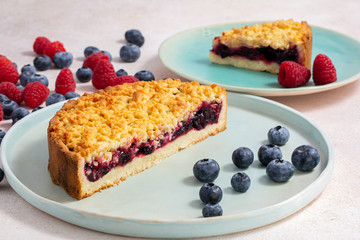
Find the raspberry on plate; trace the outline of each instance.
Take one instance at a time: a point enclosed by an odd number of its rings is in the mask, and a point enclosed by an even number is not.
[[[112,86],[124,84],[122,83],[130,83],[137,82],[140,80],[133,76],[119,76],[115,78],[113,83]]]
[[[109,57],[104,53],[102,52],[97,52],[88,56],[85,60],[82,66],[82,67],[86,67],[92,69],[90,70],[94,71],[97,64],[102,60],[106,60],[110,61]]]
[[[46,101],[47,98],[50,92],[50,91],[45,85],[40,82],[32,82],[27,84],[24,90],[24,94],[23,97],[25,104],[31,108],[35,108],[39,106]]]
[[[7,57],[3,56],[1,56],[0,59],[0,82],[8,82],[15,83],[17,82],[19,78],[19,74],[12,61],[10,61]]]
[[[48,38],[41,36],[40,36],[36,38],[33,45],[33,49],[35,53],[40,55],[44,54],[44,51],[47,46],[51,44],[51,42]]]
[[[334,82],[337,80],[337,75],[335,67],[332,62],[330,58],[324,54],[318,54],[315,59],[313,65],[313,80],[316,86],[317,85],[322,85]]]
[[[285,61],[281,63],[278,76],[278,81],[281,86],[288,88],[293,88],[305,85],[309,80],[311,76],[311,73],[309,69],[295,62],[289,61]]]
[[[103,60],[99,61],[93,73],[92,80],[92,85],[97,89],[103,89],[109,86],[113,86],[116,78],[116,74],[113,66],[111,62],[107,60]],[[90,54],[89,58],[94,55],[98,53],[95,53],[91,55]]]
[[[60,94],[64,95],[68,92],[74,92],[76,87],[76,84],[74,79],[73,74],[70,69],[66,68],[61,70],[56,80],[55,85],[55,92]]]
[[[66,52],[66,49],[65,49],[63,44],[59,41],[55,41],[50,43],[44,50],[44,54],[48,56],[52,59],[53,59],[54,55],[59,52]]]
[[[23,92],[18,88],[17,88],[15,84],[11,82],[1,82],[0,85],[0,94],[4,94],[6,96],[11,100],[15,101],[18,105],[19,104],[22,102],[23,98]]]

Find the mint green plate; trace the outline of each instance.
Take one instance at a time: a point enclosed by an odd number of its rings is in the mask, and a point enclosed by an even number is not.
[[[319,86],[315,86],[311,78],[307,85],[296,88],[284,88],[279,85],[277,81],[277,75],[264,72],[259,72],[228,66],[211,63],[208,57],[209,51],[211,48],[213,38],[221,34],[223,30],[230,30],[232,27],[239,28],[244,25],[252,25],[260,22],[251,22],[247,23],[233,23],[209,26],[192,29],[177,34],[164,41],[159,48],[159,55],[162,62],[166,67],[184,78],[206,84],[217,84],[229,90],[263,96],[283,96],[307,94],[319,92],[336,88],[350,83],[360,78],[360,42],[339,33],[312,25],[313,37],[313,42],[312,63],[316,55],[322,53],[328,55],[336,67],[338,80],[330,84]]]
[[[105,190],[83,200],[76,200],[68,195],[62,188],[52,183],[47,168],[48,161],[47,130],[48,122],[60,107],[61,103],[50,106],[29,115],[17,123],[9,130],[1,144],[1,158],[7,180],[14,190],[29,203],[47,213],[65,221],[86,228],[107,233],[140,237],[163,238],[179,238],[212,236],[248,230],[278,221],[298,211],[319,196],[330,180],[334,165],[333,149],[329,140],[322,130],[300,113],[286,106],[260,97],[229,92],[228,121],[226,130],[186,149],[164,160],[160,164],[132,177],[116,186]],[[249,168],[242,170],[236,168],[231,159],[232,152],[238,147],[247,146],[256,154],[259,147],[267,141],[267,130],[280,124],[285,126],[289,129],[291,136],[289,142],[282,149],[284,159],[289,160],[293,149],[303,144],[311,144],[319,150],[321,157],[320,163],[313,171],[306,173],[296,171],[293,177],[286,183],[276,183],[269,180],[257,157]],[[218,162],[221,168],[219,176],[215,181],[223,190],[223,198],[220,204],[223,209],[223,217],[202,218],[202,203],[199,198],[199,190],[202,184],[193,177],[192,169],[195,162],[204,158],[213,158]],[[231,187],[230,178],[239,171],[245,171],[250,177],[252,182],[249,190],[243,194],[235,192]]]

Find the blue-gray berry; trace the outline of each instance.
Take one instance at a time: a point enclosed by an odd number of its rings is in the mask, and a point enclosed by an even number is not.
[[[52,93],[54,94],[49,95],[47,99],[46,100],[46,106],[48,106],[59,102],[64,101],[66,100],[65,96],[62,95],[57,93]]]
[[[233,175],[231,179],[231,185],[235,191],[243,193],[246,192],[248,190],[251,184],[251,180],[249,176],[244,172],[238,172]]]
[[[127,62],[135,62],[139,58],[141,53],[140,49],[137,45],[133,44],[126,44],[122,46],[120,50],[120,57],[122,61]]]
[[[193,167],[193,173],[194,175],[199,181],[204,182],[213,182],[218,176],[220,171],[220,167],[218,163],[213,159],[203,159],[196,162]]]
[[[317,149],[314,147],[310,145],[301,145],[294,150],[291,157],[292,162],[296,169],[300,170],[301,171],[310,171],[316,167],[319,164],[320,160],[320,155]]]
[[[273,144],[281,146],[286,144],[288,141],[290,137],[290,134],[287,128],[283,126],[277,126],[275,127],[270,129],[267,134],[269,142]]]
[[[0,146],[1,144],[1,143],[6,134],[6,132],[1,129],[0,130]],[[0,181],[1,183],[1,179]]]
[[[249,167],[252,163],[254,159],[254,155],[252,151],[249,148],[245,147],[240,147],[233,151],[232,158],[233,163],[239,168],[245,168]]]
[[[213,183],[206,183],[202,185],[199,192],[199,196],[202,202],[206,204],[209,203],[219,203],[221,200],[223,196],[223,193],[221,188],[217,185]]]
[[[84,49],[84,55],[86,59],[89,55],[90,55],[97,52],[101,52],[100,51],[97,47],[91,46],[89,46]]]
[[[136,72],[134,76],[135,77],[139,79],[141,81],[150,81],[155,80],[155,78],[153,74],[153,73],[148,70],[143,70]]]
[[[51,58],[46,55],[39,55],[37,56],[36,56],[33,62],[34,66],[35,66],[36,70],[40,71],[44,71],[50,69],[52,65],[52,61]]]
[[[20,107],[16,109],[12,112],[11,117],[12,121],[12,125],[13,125],[24,117],[30,114],[29,110],[25,109],[27,108]]]
[[[55,66],[60,69],[67,68],[72,64],[73,60],[73,55],[69,52],[58,52],[54,55],[53,59]]]
[[[222,216],[223,212],[222,207],[217,203],[208,203],[203,207],[202,212],[203,217],[211,217]]]
[[[281,159],[282,157],[282,152],[280,148],[276,145],[272,144],[265,144],[261,146],[258,151],[258,158],[260,162],[263,166],[267,166],[269,162],[275,159]]]
[[[129,74],[123,69],[118,69],[120,70],[116,71],[116,76],[119,76],[117,77],[122,76],[126,76]]]
[[[65,98],[68,99],[76,98],[80,96],[78,93],[74,92],[68,92],[65,94]]]
[[[289,180],[294,174],[295,169],[293,165],[288,161],[287,161],[280,159],[274,159],[276,160],[272,160],[267,166],[266,169],[266,173],[270,179],[276,182],[284,182]]]
[[[132,29],[125,32],[125,38],[128,42],[136,45],[140,47],[143,45],[145,40],[142,34],[139,30],[135,29]]]
[[[83,67],[79,68],[76,72],[76,76],[79,81],[83,83],[89,82],[92,78],[93,71],[90,68],[86,67]]]
[[[49,83],[48,79],[45,75],[39,74],[35,74],[31,76],[29,77],[31,78],[29,78],[27,83],[34,82],[40,82],[44,84],[44,85],[48,87]]]
[[[11,115],[13,111],[19,107],[19,106],[15,101],[11,100],[6,100],[2,102],[1,103],[3,111],[3,118],[6,119],[11,119]]]

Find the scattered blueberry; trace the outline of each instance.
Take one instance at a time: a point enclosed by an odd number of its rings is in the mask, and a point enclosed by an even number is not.
[[[136,45],[140,47],[143,45],[145,40],[142,34],[139,30],[133,29],[132,29],[125,32],[125,38],[128,42]]]
[[[6,134],[6,132],[0,129],[0,146],[1,144],[1,143]]]
[[[109,57],[110,63],[112,60],[112,55],[110,54],[111,53],[105,50],[104,50],[99,51],[105,54]]]
[[[52,65],[52,61],[51,58],[46,55],[39,55],[37,56],[36,56],[33,62],[34,66],[35,66],[36,70],[40,71],[44,71],[50,69]]]
[[[58,52],[54,55],[53,59],[55,66],[60,69],[68,68],[72,63],[73,61],[73,55],[69,52]]]
[[[14,61],[13,63],[14,66],[17,70],[18,67],[16,63]]]
[[[2,94],[0,94],[0,101],[1,103],[5,101],[5,100],[9,100],[9,99],[6,95]]]
[[[28,115],[29,114],[30,114],[29,110],[25,109],[27,108],[20,107],[16,109],[12,112],[11,116],[12,120],[12,125],[13,125],[24,117]]]
[[[20,76],[20,83],[22,86],[26,86],[28,82],[29,83],[30,82],[30,78],[34,75],[36,74],[31,71],[25,71],[21,73]]]
[[[117,77],[122,76],[126,76],[129,74],[123,69],[118,69],[120,70],[116,71],[116,76],[119,76]]]
[[[151,72],[147,70],[143,70],[141,71],[140,71],[136,73],[135,73],[134,77],[135,77],[142,81],[150,81],[155,80],[155,78],[152,72]]]
[[[247,174],[243,172],[238,172],[233,175],[231,179],[231,184],[234,189],[238,192],[244,193],[245,192],[249,189],[251,182],[251,180]]]
[[[265,166],[267,166],[269,162],[275,159],[281,159],[282,157],[282,153],[280,149],[277,145],[271,144],[265,144],[261,146],[258,151],[258,158],[261,164]]]
[[[221,207],[218,203],[212,204],[214,203],[207,203],[202,210],[203,217],[209,217],[222,216],[223,212],[222,208]]]
[[[245,147],[239,147],[233,152],[232,156],[232,160],[235,165],[239,168],[246,168],[251,165],[254,159],[254,155],[252,151],[249,148]]]
[[[319,164],[320,160],[320,155],[317,149],[314,147],[310,145],[301,145],[294,150],[291,157],[292,162],[296,169],[300,170],[301,171],[310,171],[316,167]]]
[[[295,168],[294,167],[289,161],[287,161],[280,159],[276,159],[274,160],[273,160],[267,165],[266,169],[266,173],[270,179],[276,182],[283,182],[287,181],[293,176]]]
[[[16,85],[16,87],[22,91],[24,91],[25,87],[21,85]]]
[[[120,52],[120,58],[125,62],[134,62],[139,58],[141,53],[140,49],[137,45],[133,44],[125,44],[125,45],[121,47]]]
[[[84,55],[86,59],[89,55],[90,55],[97,52],[101,52],[100,51],[97,47],[91,46],[89,46],[84,49]]]
[[[65,98],[68,99],[76,98],[80,96],[78,93],[74,92],[68,92],[65,94]]]
[[[89,82],[92,78],[93,71],[89,68],[86,67],[83,67],[79,68],[76,72],[76,76],[79,81],[83,83]]]
[[[0,168],[0,182],[3,180],[5,175],[3,170]]]
[[[206,183],[200,188],[199,195],[199,196],[202,202],[206,203],[204,204],[211,203],[218,203],[221,201],[223,194],[222,190],[220,187],[213,183]]]
[[[39,106],[35,108],[32,110],[32,113],[36,111],[40,110],[44,107]]]
[[[277,126],[273,128],[271,128],[268,132],[268,139],[270,143],[281,146],[286,144],[288,141],[290,137],[290,134],[287,128],[282,126]]]
[[[64,101],[66,100],[65,96],[57,93],[52,93],[54,94],[49,95],[47,99],[46,100],[46,106],[48,106],[59,102]]]
[[[44,84],[46,86],[50,85],[49,84],[49,82],[46,76],[41,74],[35,74],[33,75],[29,78],[28,83],[31,82],[40,82]]]
[[[2,104],[2,105],[4,116],[3,114],[4,119],[11,119],[11,115],[13,111],[19,107],[17,103],[14,101],[10,100],[6,100],[0,104]]]
[[[219,174],[220,168],[219,164],[214,160],[212,159],[203,159],[196,162],[193,167],[193,173],[194,175],[199,181],[204,182],[212,182],[217,178]]]
[[[29,72],[33,74],[37,73],[36,72],[36,68],[33,66],[29,64],[24,65],[21,69],[21,73],[25,72]]]

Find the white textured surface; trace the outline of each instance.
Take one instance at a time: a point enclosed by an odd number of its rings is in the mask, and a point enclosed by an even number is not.
[[[75,61],[70,68],[75,72],[83,60],[83,49],[87,46],[92,45],[111,52],[115,69],[124,68],[131,74],[144,69],[151,69],[157,79],[177,76],[162,66],[156,52],[162,41],[176,33],[194,27],[220,23],[285,19],[306,20],[311,24],[331,29],[360,40],[359,16],[360,2],[356,0],[350,1],[322,1],[307,0],[295,2],[291,1],[199,1],[195,0],[173,1],[88,1],[81,0],[51,1],[39,0],[19,1],[1,0],[0,5],[0,53],[17,63],[19,67],[32,62],[35,56],[31,49],[35,37],[42,35],[53,41],[58,40],[64,43],[67,50],[73,53]],[[326,132],[333,144],[335,153],[335,167],[331,182],[322,194],[307,207],[295,214],[279,222],[250,231],[211,238],[218,239],[360,239],[360,192],[358,164],[360,152],[356,144],[360,142],[360,128],[357,123],[360,119],[360,81],[348,85],[331,91],[309,95],[290,97],[272,97],[272,99],[300,111],[313,120]],[[33,207],[15,193],[5,180],[0,185],[0,219],[1,239],[122,239],[121,237],[90,231],[67,223],[50,216]],[[125,43],[124,32],[131,28],[139,28],[143,33],[145,40],[140,59],[134,63],[122,63],[118,55],[120,47]],[[43,73],[49,78],[51,91],[59,70],[52,69]],[[77,84],[77,92],[90,92],[94,90],[90,84]],[[8,121],[1,121],[0,127],[6,130],[12,124]]]

